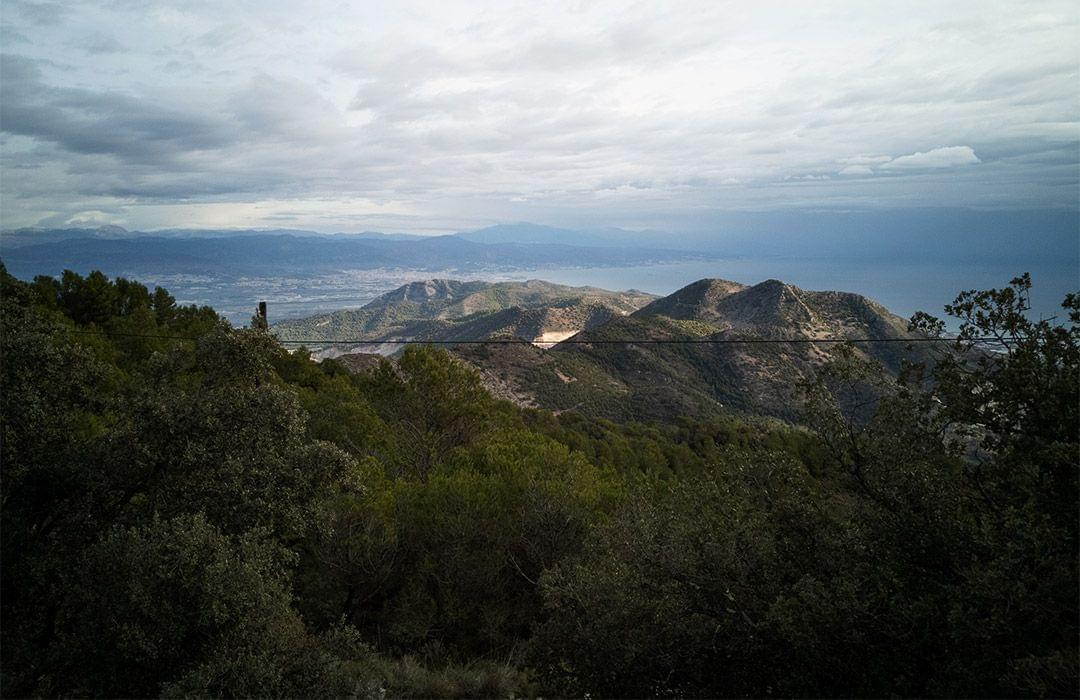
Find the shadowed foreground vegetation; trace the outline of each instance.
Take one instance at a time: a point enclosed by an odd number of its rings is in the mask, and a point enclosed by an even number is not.
[[[1002,290],[963,294],[947,310],[964,325],[959,338],[932,368],[911,367],[898,382],[849,349],[839,348],[822,382],[806,387],[802,428],[738,417],[631,425],[519,408],[490,398],[473,370],[441,351],[413,346],[399,360],[359,374],[285,350],[264,331],[232,329],[209,308],[179,307],[166,291],[95,274],[22,282],[2,274],[2,603],[2,693],[18,696],[585,696],[1076,696],[1080,301],[1066,299],[1067,323],[1031,322],[1024,316],[1027,277]],[[878,406],[869,421],[849,423],[836,400],[871,390]],[[921,314],[912,321],[920,332],[941,333],[941,322]],[[999,337],[990,351],[973,350],[973,337]]]

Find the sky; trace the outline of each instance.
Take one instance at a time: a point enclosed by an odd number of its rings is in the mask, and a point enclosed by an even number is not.
[[[927,210],[1075,212],[1080,205],[1080,2],[719,2],[380,2],[139,0],[40,2],[4,0],[0,9],[0,227],[118,225],[141,230],[174,227],[264,227],[343,231],[449,232],[509,221],[706,232],[736,212],[797,218],[804,213]]]

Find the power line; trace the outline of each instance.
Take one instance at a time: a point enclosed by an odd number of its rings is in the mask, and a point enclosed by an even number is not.
[[[909,338],[852,338],[840,337],[818,338],[751,338],[636,339],[567,339],[551,345],[668,345],[783,344],[848,343],[862,344],[879,343],[951,343],[961,339],[954,338],[919,337]],[[522,338],[499,338],[454,340],[440,339],[322,339],[316,338],[294,339],[281,339],[274,336],[280,344],[303,345],[448,345],[506,345],[535,344]],[[68,333],[112,337],[199,341],[198,336],[165,335],[94,330],[83,330],[69,329]],[[1011,343],[1013,339],[993,337],[962,338],[966,342],[992,342]]]
[[[729,344],[779,344],[802,343],[840,343],[845,342],[866,343],[915,342],[949,342],[953,339],[919,338],[914,339],[894,338],[859,338],[855,339],[839,338],[814,339],[806,338],[729,338],[715,339],[708,338],[704,339],[607,339],[600,340],[569,339],[554,343],[551,345],[611,345],[634,344],[661,345],[706,344],[710,345]],[[303,340],[281,340],[282,343],[343,344],[395,344],[466,345],[496,345],[531,344],[544,341],[530,341],[518,338],[495,338],[493,339],[461,340],[326,340],[307,339]]]

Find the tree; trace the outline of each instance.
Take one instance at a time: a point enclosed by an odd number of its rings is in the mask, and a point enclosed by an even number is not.
[[[394,649],[458,657],[508,651],[530,633],[530,623],[541,611],[538,582],[543,571],[579,550],[587,529],[619,498],[620,484],[610,475],[552,440],[525,432],[495,431],[467,449],[458,449],[423,479],[392,478],[373,463],[364,478],[364,491],[343,497],[335,506],[329,527],[319,533],[310,556],[323,566],[303,584],[323,606],[313,612],[325,621],[342,615],[362,631],[377,631],[384,644]]]
[[[348,692],[320,673],[330,648],[307,633],[292,607],[288,571],[295,563],[290,550],[315,527],[321,505],[348,484],[357,463],[332,444],[311,440],[296,395],[271,370],[280,347],[264,334],[240,332],[216,322],[195,341],[149,338],[163,349],[130,352],[125,340],[84,332],[83,322],[110,328],[130,321],[140,336],[158,330],[142,285],[67,274],[55,306],[47,295],[59,288],[42,279],[28,286],[0,271],[0,427],[4,443],[0,497],[2,525],[2,649],[5,692],[12,695],[65,694],[139,695],[179,692],[192,694],[301,695]],[[171,322],[204,328],[209,316],[200,309],[174,309]]]
[[[803,643],[808,631],[790,614],[793,607],[806,615],[808,608],[787,603],[810,591],[815,593],[843,574],[835,543],[841,541],[839,525],[823,507],[807,470],[783,455],[735,453],[706,473],[686,476],[669,489],[637,493],[608,525],[601,526],[588,540],[583,554],[558,564],[543,575],[542,584],[549,614],[531,645],[532,659],[559,694],[625,697],[656,696],[743,696],[829,694],[845,687],[844,679],[828,677],[841,662],[829,654],[838,648],[813,648]]]
[[[37,689],[46,694],[142,697],[164,694],[203,697],[345,695],[356,685],[339,658],[310,636],[292,607],[288,576],[291,554],[272,541],[266,531],[253,530],[239,536],[227,536],[198,514],[153,520],[144,525],[114,528],[84,553],[75,566],[64,573],[66,611],[59,623],[66,631],[50,652],[54,660]]]
[[[821,382],[810,391],[808,419],[821,443],[814,481],[801,467],[753,455],[728,455],[706,476],[683,476],[670,488],[641,493],[608,524],[591,534],[581,555],[563,561],[543,575],[548,615],[532,647],[539,670],[563,693],[614,695],[680,694],[755,695],[1072,696],[1078,688],[1078,523],[1080,297],[1067,296],[1068,322],[1032,321],[1026,317],[1029,279],[1024,275],[1006,289],[963,293],[946,309],[960,321],[960,332],[933,367],[913,368],[897,383],[848,347],[840,347]],[[943,322],[919,313],[912,328],[939,337]],[[844,409],[867,397],[873,409],[869,418]]]
[[[970,683],[996,678],[995,692],[1052,695],[1075,694],[1080,680],[1077,609],[1080,500],[1078,489],[1080,457],[1080,294],[1068,294],[1063,302],[1067,320],[1028,318],[1031,277],[1024,273],[1005,288],[961,293],[945,310],[961,324],[951,352],[940,359],[932,372],[932,395],[952,444],[962,443],[968,456],[959,475],[966,490],[973,525],[972,560],[960,570],[965,586],[948,614],[957,622],[949,632],[969,653],[957,661],[955,671]],[[945,324],[926,314],[917,314],[912,321],[912,327],[940,337]]]
[[[1077,539],[1080,430],[1077,395],[1080,377],[1080,333],[1077,295],[1069,294],[1064,301],[1068,322],[1028,319],[1030,278],[1025,274],[1003,289],[963,292],[945,310],[960,323],[955,339],[944,337],[945,323],[923,312],[913,316],[911,329],[942,340],[934,366],[913,367],[897,386],[886,387],[874,418],[864,426],[846,422],[820,389],[810,414],[838,469],[860,498],[852,515],[875,549],[873,570],[896,594],[879,616],[892,619],[893,643],[919,659],[916,669],[926,682],[910,692],[953,695],[1063,695],[1077,692]],[[842,350],[833,371],[842,377],[858,379],[873,373]]]
[[[454,448],[467,445],[480,435],[491,428],[497,417],[497,406],[483,386],[476,372],[443,350],[430,347],[409,346],[395,364],[384,362],[374,374],[366,378],[362,387],[384,419],[393,426],[391,452],[391,462],[396,472],[409,478],[423,480]]]

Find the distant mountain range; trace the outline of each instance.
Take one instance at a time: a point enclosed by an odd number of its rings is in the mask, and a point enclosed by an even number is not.
[[[112,274],[188,274],[196,272],[218,276],[324,272],[342,269],[402,268],[428,270],[520,269],[547,266],[622,266],[701,259],[770,257],[838,261],[935,262],[965,266],[980,261],[1015,261],[1019,269],[1036,269],[1048,263],[1077,262],[1076,231],[1080,223],[1075,212],[973,211],[960,215],[930,210],[897,216],[849,212],[807,214],[802,217],[733,215],[732,221],[705,232],[687,233],[597,227],[569,229],[524,222],[504,224],[449,235],[433,236],[373,232],[328,234],[296,229],[173,229],[144,232],[117,227],[7,230],[0,233],[0,255],[14,275],[56,274],[66,267],[82,272],[97,268]]]
[[[288,236],[306,238],[316,238],[345,237],[353,239],[398,240],[422,239],[427,237],[400,233],[367,232],[340,234],[328,234],[299,229],[167,229],[148,231],[129,230],[119,226],[110,225],[93,228],[64,228],[60,229],[34,228],[11,229],[0,232],[0,248],[7,249],[81,239],[108,240],[165,239],[212,239],[260,236]]]
[[[151,238],[178,239],[214,239],[259,236],[288,236],[308,238],[414,241],[443,237],[451,235],[462,240],[484,244],[564,245],[583,247],[625,247],[665,248],[668,242],[676,249],[702,246],[698,243],[690,246],[683,237],[658,231],[632,231],[612,227],[588,231],[562,228],[522,222],[513,224],[502,224],[453,234],[425,235],[368,231],[357,233],[323,233],[300,229],[165,229],[150,231],[128,230],[122,227],[112,225],[93,228],[28,228],[7,230],[0,233],[0,247],[11,248],[80,239],[109,240],[131,240]]]
[[[712,254],[681,249],[608,245],[596,246],[564,243],[562,235],[551,235],[546,242],[535,236],[504,236],[502,242],[482,233],[436,236],[370,233],[329,235],[303,231],[166,231],[149,234],[108,227],[99,229],[19,230],[0,235],[0,254],[12,275],[25,278],[40,274],[57,274],[66,268],[85,273],[97,268],[111,275],[142,276],[176,274],[196,274],[217,276],[326,274],[344,270],[382,269],[451,270],[521,269],[548,266],[624,266],[711,258]],[[470,240],[475,235],[483,241]]]
[[[491,244],[504,243],[587,246],[599,247],[664,248],[683,250],[689,249],[702,250],[715,248],[716,240],[709,243],[699,239],[657,231],[632,231],[615,228],[592,230],[576,230],[526,223],[497,225],[473,231],[459,233],[455,236],[474,242]]]
[[[323,340],[348,338],[384,341],[384,345],[328,346],[319,350],[324,357],[345,354],[343,361],[354,367],[371,366],[370,352],[395,353],[403,339],[449,342],[492,338],[521,340],[517,343],[452,345],[456,355],[477,368],[494,394],[521,404],[559,411],[571,410],[618,420],[668,420],[683,416],[705,416],[734,411],[796,419],[801,384],[814,377],[835,342],[740,343],[731,341],[752,339],[809,341],[841,338],[901,341],[910,338],[905,321],[873,301],[852,293],[806,291],[773,279],[751,286],[723,280],[704,278],[662,299],[639,293],[568,287],[542,282],[496,284],[434,280],[406,285],[359,309],[280,323],[273,329],[283,339]],[[899,372],[903,360],[930,361],[925,347],[901,342],[857,344],[857,353],[876,359],[890,372]]]

